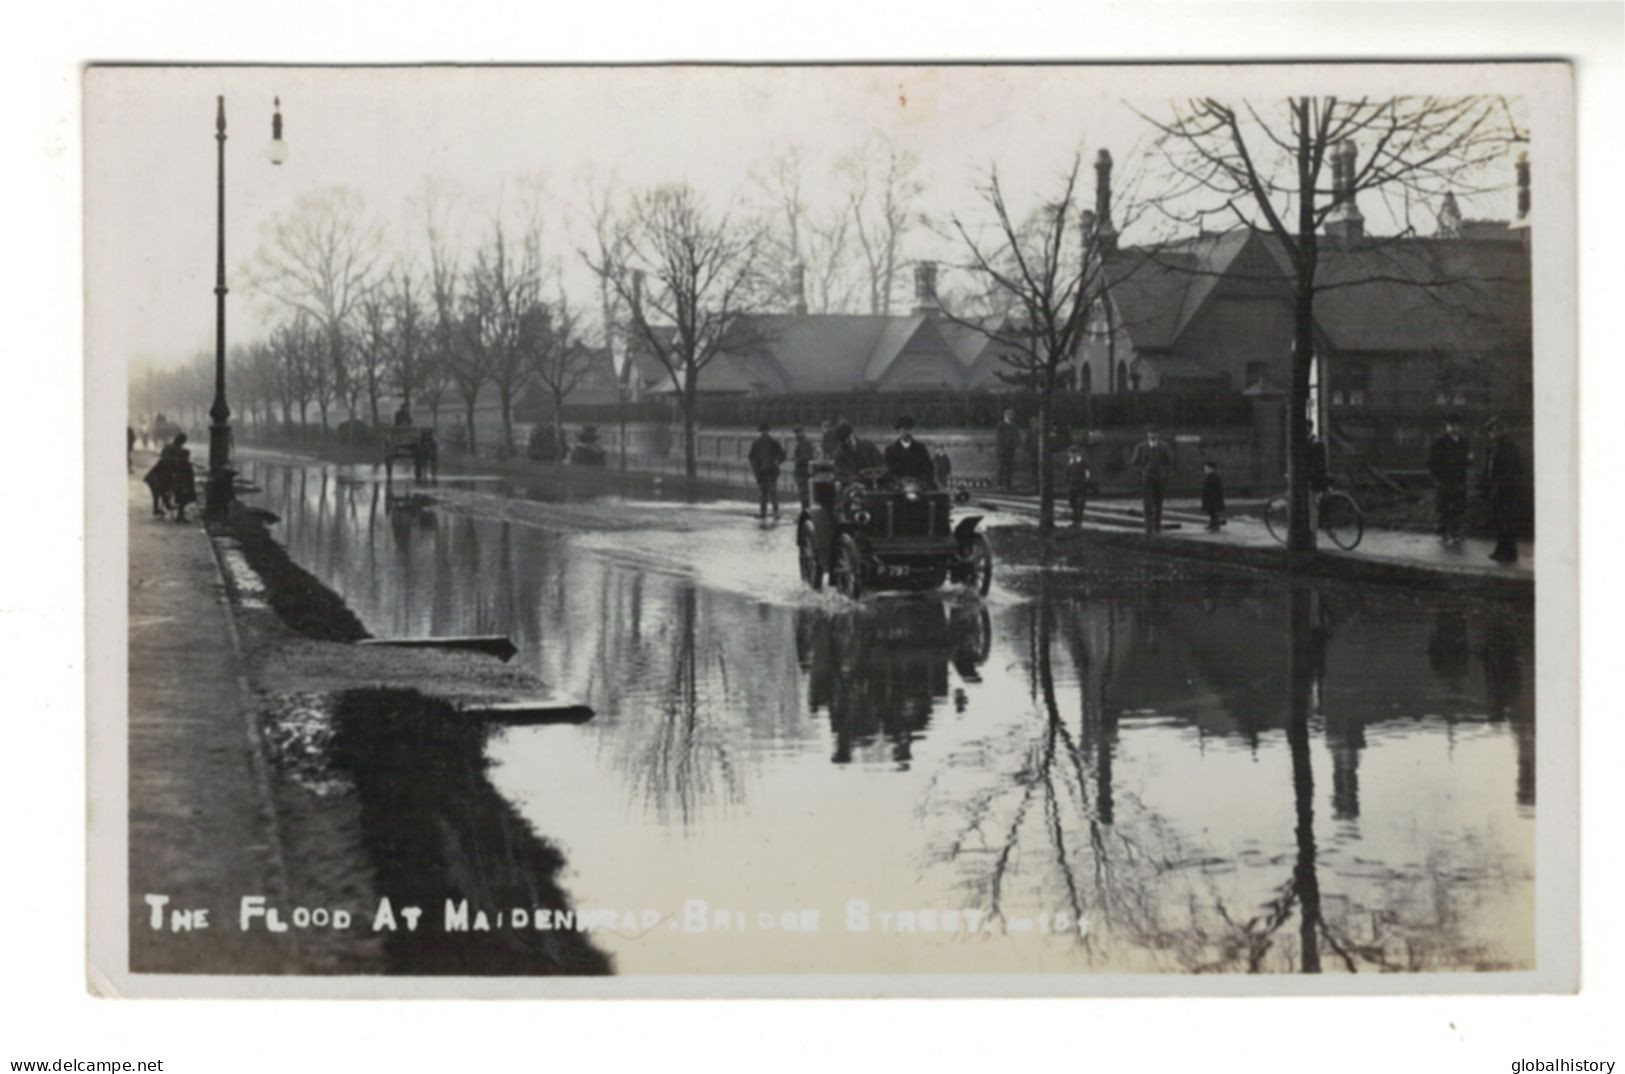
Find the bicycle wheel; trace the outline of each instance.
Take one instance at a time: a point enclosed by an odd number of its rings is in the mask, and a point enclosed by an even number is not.
[[[1265,506],[1264,519],[1267,529],[1275,540],[1283,545],[1287,543],[1289,528],[1289,510],[1287,498],[1281,496],[1277,496],[1270,499]]]
[[[1336,545],[1343,550],[1351,550],[1359,544],[1363,534],[1363,519],[1360,511],[1354,500],[1345,493],[1331,492],[1322,497],[1320,508],[1320,525]]]

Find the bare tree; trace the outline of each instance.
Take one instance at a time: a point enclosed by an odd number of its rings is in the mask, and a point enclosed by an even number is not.
[[[455,243],[455,195],[444,187],[430,184],[422,201],[429,248],[430,268],[429,282],[433,313],[430,335],[434,384],[425,384],[431,406],[432,420],[437,421],[438,408],[445,389],[455,384],[462,398],[465,412],[466,445],[470,452],[477,452],[477,438],[474,415],[479,394],[488,377],[481,353],[467,345],[461,324],[459,260]]]
[[[426,346],[424,309],[416,293],[417,279],[411,265],[403,262],[397,266],[391,277],[393,287],[389,299],[389,318],[388,381],[400,393],[403,403],[410,413],[414,391],[430,378],[428,355]]]
[[[519,251],[513,249],[502,220],[493,220],[490,240],[476,251],[473,262],[464,278],[460,307],[462,314],[459,324],[462,347],[498,392],[504,436],[504,453],[514,454],[512,407],[531,367],[528,358],[544,328],[545,312],[539,303],[540,261],[536,232],[532,230],[522,238]],[[469,417],[472,435],[472,404]]]
[[[764,239],[760,226],[711,215],[699,193],[686,184],[665,184],[633,194],[624,213],[600,233],[597,252],[582,251],[588,266],[611,285],[625,308],[629,355],[635,348],[655,358],[670,378],[683,419],[685,471],[690,478],[698,474],[695,413],[701,374],[728,347],[743,349],[765,342],[750,318],[770,300],[772,289],[763,272]]]
[[[1055,495],[1051,462],[1053,397],[1077,356],[1092,317],[1107,289],[1105,265],[1111,242],[1096,214],[1083,209],[1078,188],[1082,165],[1081,153],[1076,153],[1056,192],[1019,221],[1011,210],[996,166],[990,166],[986,183],[977,189],[992,219],[981,226],[954,215],[951,222],[969,256],[965,268],[979,287],[975,304],[979,315],[967,316],[944,309],[945,318],[980,333],[998,346],[1003,369],[997,372],[1000,380],[1038,390],[1038,416],[1040,529],[1053,529]]]
[[[390,299],[380,290],[374,290],[363,298],[357,307],[358,323],[354,330],[357,342],[354,349],[355,361],[352,366],[352,397],[358,391],[366,396],[372,425],[375,429],[380,423],[379,403],[388,375],[391,346]]]
[[[1163,201],[1171,215],[1192,221],[1220,215],[1271,234],[1285,252],[1293,291],[1294,333],[1289,398],[1289,549],[1301,552],[1315,548],[1308,487],[1311,371],[1315,359],[1314,298],[1331,287],[1355,286],[1385,278],[1381,272],[1327,282],[1320,278],[1325,227],[1348,217],[1358,193],[1372,191],[1433,203],[1448,192],[1474,189],[1486,165],[1502,157],[1517,133],[1502,102],[1492,97],[1352,99],[1304,96],[1287,99],[1272,108],[1199,97],[1174,107],[1167,119],[1150,119],[1158,134],[1158,147],[1178,181]]]
[[[850,217],[867,274],[870,314],[888,314],[903,260],[903,240],[917,219],[913,206],[925,187],[919,178],[919,157],[876,132],[838,162],[837,169],[847,180]]]
[[[355,396],[345,355],[346,325],[369,292],[379,283],[379,267],[385,254],[385,232],[382,222],[369,216],[361,193],[340,185],[301,196],[288,213],[275,216],[266,227],[248,273],[251,289],[290,309],[307,314],[323,334],[327,368],[314,383],[322,387],[318,399],[325,429],[327,408],[339,395]]]
[[[562,446],[564,439],[562,411],[566,400],[586,379],[593,371],[594,353],[584,342],[578,329],[579,313],[570,305],[561,285],[556,298],[546,310],[543,330],[528,336],[527,357],[530,371],[539,383],[552,397],[555,442]]]

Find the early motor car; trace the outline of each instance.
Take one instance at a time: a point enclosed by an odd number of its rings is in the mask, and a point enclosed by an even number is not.
[[[822,589],[826,582],[854,600],[870,589],[914,590],[933,589],[950,582],[986,595],[991,583],[993,560],[978,514],[952,519],[952,506],[969,498],[963,491],[955,495],[910,479],[897,479],[876,468],[839,484],[828,470],[815,471],[811,485],[811,502],[798,521],[797,542],[802,579],[813,589]]]

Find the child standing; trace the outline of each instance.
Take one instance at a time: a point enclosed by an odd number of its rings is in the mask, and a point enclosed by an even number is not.
[[[1225,502],[1222,479],[1219,474],[1216,465],[1211,461],[1204,461],[1203,466],[1204,476],[1202,498],[1202,511],[1209,516],[1207,532],[1217,532],[1224,523]]]
[[[1091,482],[1091,471],[1082,445],[1074,444],[1070,447],[1065,466],[1065,476],[1072,516],[1072,527],[1081,527],[1089,486]]]

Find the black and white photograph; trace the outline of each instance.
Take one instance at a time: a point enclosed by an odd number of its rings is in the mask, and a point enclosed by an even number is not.
[[[125,437],[126,469],[92,487],[91,589],[104,600],[91,648],[89,978],[98,994],[136,996],[911,996],[1571,992],[1578,986],[1574,272],[1575,126],[1571,67],[1563,63],[376,66],[104,65],[82,71],[87,438]]]

